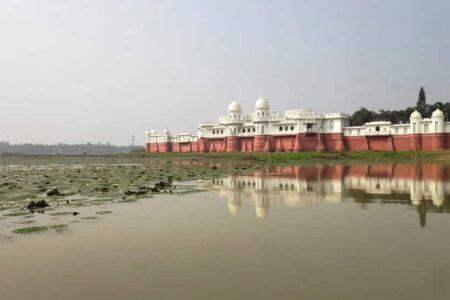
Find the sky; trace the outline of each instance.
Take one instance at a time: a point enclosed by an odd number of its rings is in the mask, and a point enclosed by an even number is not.
[[[362,106],[372,109],[398,109],[415,104],[420,86],[424,86],[428,102],[450,101],[450,1],[381,0],[329,1],[265,1],[237,0],[209,1],[72,0],[0,0],[0,140],[16,143],[75,143],[96,142],[129,145],[134,134],[137,144],[143,144],[145,130],[196,133],[198,124],[216,120],[227,113],[227,105],[234,100],[240,102],[244,112],[253,112],[256,98],[263,96],[268,99],[272,110],[313,109],[319,112],[340,112],[351,113]]]

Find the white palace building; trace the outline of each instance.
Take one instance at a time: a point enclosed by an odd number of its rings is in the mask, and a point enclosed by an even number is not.
[[[384,121],[370,122],[360,126],[350,126],[350,115],[343,113],[318,113],[313,110],[288,110],[283,113],[270,111],[269,101],[261,96],[255,103],[255,111],[250,113],[243,113],[240,104],[234,101],[229,104],[227,115],[219,118],[217,122],[204,123],[199,125],[197,135],[186,133],[171,135],[167,129],[162,133],[158,133],[152,130],[146,132],[146,152],[222,152],[299,151],[330,150],[334,151],[389,150],[437,150],[450,148],[450,122],[444,122],[444,114],[438,109],[433,113],[431,118],[423,118],[418,111],[411,113],[409,124],[394,124]]]

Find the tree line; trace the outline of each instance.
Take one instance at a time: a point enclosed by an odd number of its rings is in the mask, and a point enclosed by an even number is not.
[[[357,111],[352,114],[351,119],[351,126],[360,126],[367,122],[378,121],[389,121],[395,124],[405,123],[409,123],[409,118],[411,114],[415,110],[419,111],[423,118],[430,118],[433,112],[438,108],[443,112],[445,117],[445,121],[449,121],[450,113],[450,102],[436,102],[433,104],[427,104],[425,91],[423,87],[421,87],[419,93],[418,99],[415,106],[408,107],[402,110],[380,110],[377,112],[369,110],[364,107],[362,107]]]
[[[103,144],[99,143],[95,144],[88,143],[82,144],[67,144],[59,143],[54,145],[36,144],[27,143],[19,144],[11,144],[8,142],[0,141],[0,153],[4,155],[7,154],[41,155],[91,155],[121,154],[130,152],[136,148],[140,148],[142,147],[122,146],[114,146],[109,143]]]

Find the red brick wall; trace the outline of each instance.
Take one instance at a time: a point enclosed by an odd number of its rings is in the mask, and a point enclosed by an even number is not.
[[[293,151],[295,146],[300,146],[301,151],[313,151],[318,150],[318,134],[299,135],[271,136],[239,137],[233,137],[209,139],[201,138],[198,142],[182,143],[164,143],[146,144],[145,149],[148,152],[225,152],[244,151],[242,152],[263,151],[266,146],[269,146],[270,151],[288,152]],[[395,135],[393,136],[343,136],[339,133],[334,134],[321,134],[321,140],[325,150],[336,151],[341,151],[345,150],[352,151],[377,150],[381,151],[400,150],[431,150],[450,149],[450,134]]]
[[[410,135],[394,135],[393,138],[393,142],[394,150],[396,150],[405,151],[410,150]]]
[[[349,137],[344,137],[344,142],[347,150],[352,151],[359,151],[368,150],[368,146],[367,141],[365,136],[347,136]]]

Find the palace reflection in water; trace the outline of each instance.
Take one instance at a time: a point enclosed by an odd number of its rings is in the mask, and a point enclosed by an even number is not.
[[[398,203],[415,207],[418,213],[421,226],[426,226],[426,214],[430,212],[437,213],[450,212],[450,206],[447,196],[450,192],[450,169],[446,166],[431,164],[397,164],[395,165],[303,166],[287,167],[277,167],[246,175],[232,175],[226,178],[200,182],[199,188],[210,189],[219,189],[220,196],[228,199],[228,208],[231,215],[237,215],[244,201],[250,201],[254,203],[257,218],[263,218],[268,215],[270,205],[275,203],[290,206],[313,205],[320,202],[329,203],[354,202],[361,203],[363,209],[371,203]]]

